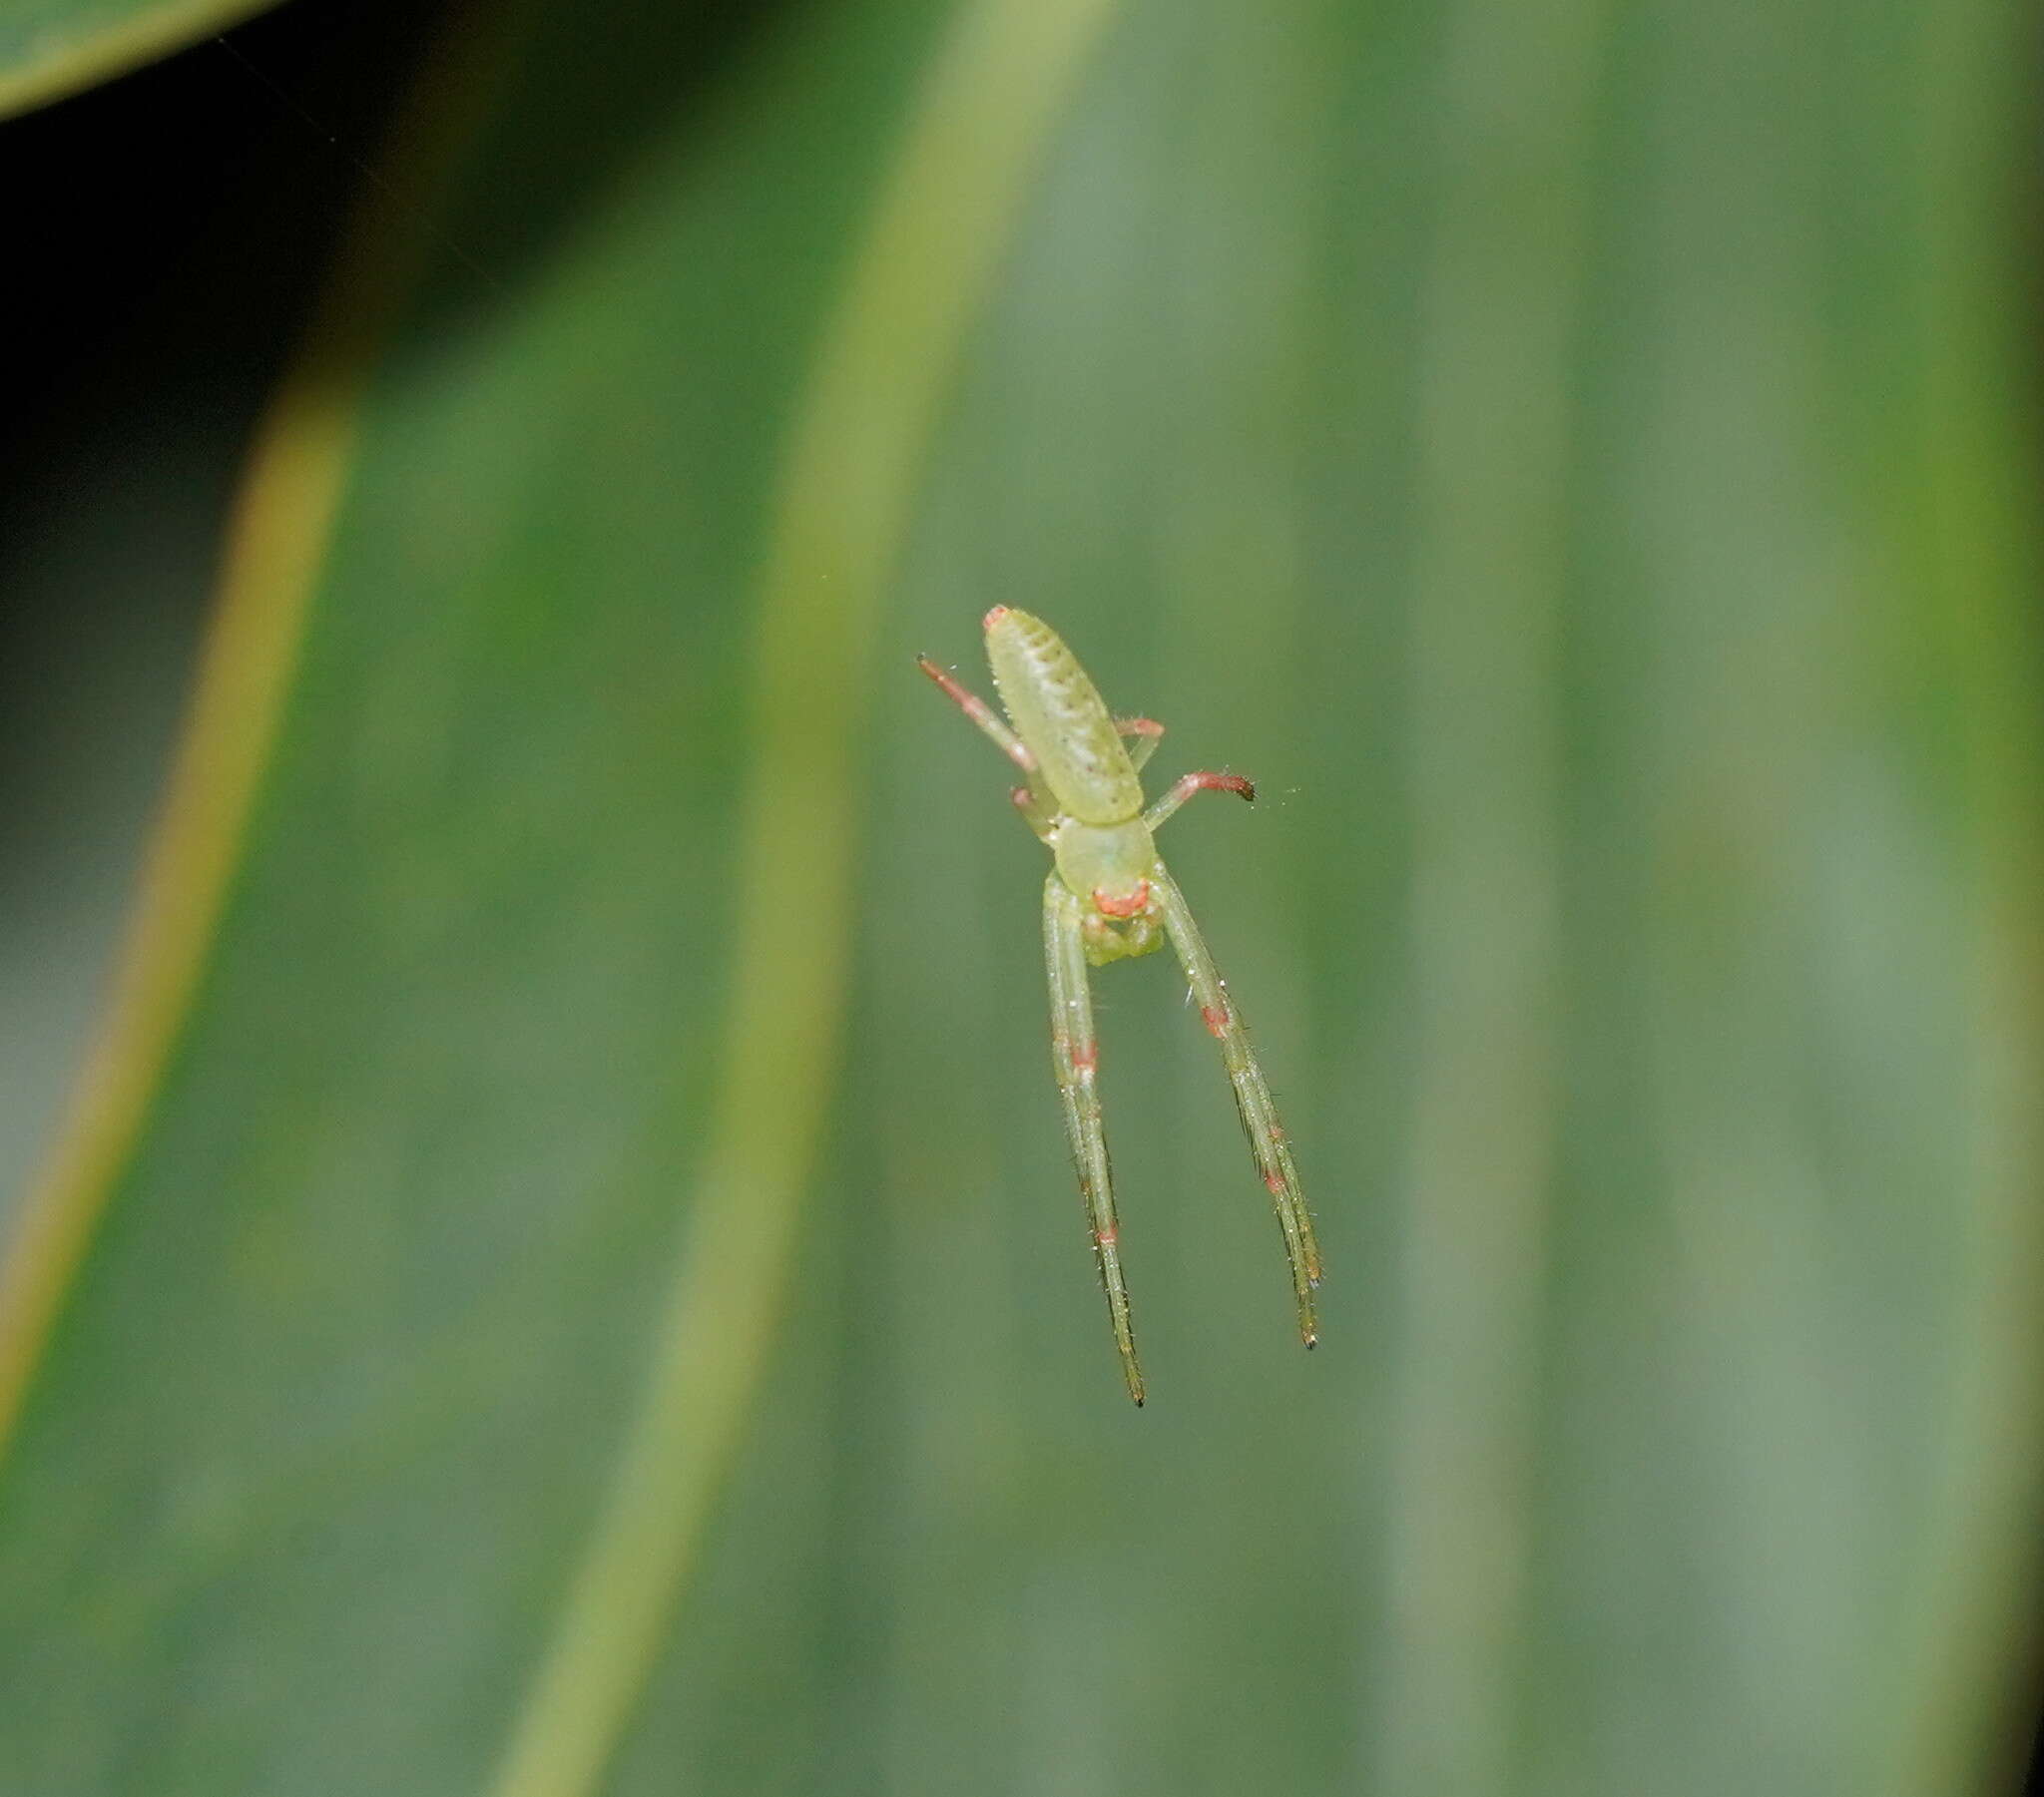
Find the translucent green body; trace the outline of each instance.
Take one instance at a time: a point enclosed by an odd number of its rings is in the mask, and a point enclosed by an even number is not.
[[[1065,643],[1043,622],[1024,612],[1004,608],[989,617],[985,630],[987,653],[1000,698],[1018,735],[1034,755],[1044,783],[1065,815],[1089,825],[1114,825],[1138,818],[1144,806],[1138,774],[1104,700]]]
[[[1149,717],[1115,718],[1070,650],[1049,626],[1023,612],[997,605],[983,619],[986,647],[1007,720],[926,656],[917,665],[1025,776],[1011,795],[1025,821],[1053,853],[1055,867],[1044,884],[1043,917],[1053,1068],[1128,1391],[1138,1405],[1144,1402],[1098,1086],[1099,1048],[1094,1028],[1088,969],[1172,945],[1203,1024],[1219,1045],[1245,1133],[1283,1234],[1301,1339],[1309,1348],[1317,1338],[1314,1293],[1321,1271],[1319,1252],[1289,1146],[1241,1016],[1181,892],[1158,854],[1153,832],[1197,791],[1225,791],[1253,800],[1254,782],[1227,772],[1188,772],[1146,811],[1139,775],[1165,728]]]
[[[1016,732],[1036,760],[1030,783],[1040,809],[1052,820],[1047,836],[1061,880],[1082,900],[1139,901],[1159,861],[1152,833],[1143,816],[1144,797],[1138,772],[1108,706],[1070,650],[1051,628],[1025,612],[1004,608],[986,624],[987,651],[1000,698]],[[1088,953],[1095,965],[1162,947],[1162,936],[1140,906],[1138,915],[1121,925],[1096,912],[1088,913]]]
[[[1072,892],[1099,905],[1102,900],[1139,903],[1159,863],[1151,830],[1139,816],[1122,824],[1091,825],[1068,817],[1055,826],[1049,838],[1058,875]],[[1126,920],[1119,934],[1110,939],[1111,921],[1107,915],[1090,916],[1089,947],[1095,964],[1158,947],[1162,941],[1152,929],[1140,933],[1141,948],[1129,940],[1146,917],[1141,911]],[[1121,945],[1104,953],[1111,939]]]

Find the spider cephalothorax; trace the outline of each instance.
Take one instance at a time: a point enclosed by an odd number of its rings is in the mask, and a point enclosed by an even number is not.
[[[1026,783],[1012,790],[1014,805],[1055,857],[1044,895],[1046,959],[1051,990],[1053,1063],[1125,1376],[1136,1404],[1144,1402],[1144,1382],[1137,1360],[1097,1085],[1098,1048],[1093,1029],[1087,968],[1147,954],[1171,940],[1210,1032],[1219,1042],[1245,1129],[1283,1231],[1302,1338],[1309,1348],[1317,1337],[1313,1292],[1321,1274],[1319,1253],[1288,1145],[1244,1026],[1181,893],[1155,850],[1154,831],[1196,792],[1219,789],[1253,800],[1256,788],[1243,775],[1203,772],[1187,774],[1146,810],[1139,776],[1164,728],[1144,717],[1114,718],[1067,645],[1040,619],[998,606],[983,619],[988,655],[1007,720],[925,657],[918,665],[1023,771]]]

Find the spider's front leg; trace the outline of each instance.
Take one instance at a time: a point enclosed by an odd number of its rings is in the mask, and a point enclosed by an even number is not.
[[[1301,1339],[1309,1349],[1317,1341],[1313,1291],[1321,1276],[1321,1263],[1313,1228],[1288,1143],[1239,1010],[1235,1007],[1182,893],[1159,860],[1149,877],[1153,898],[1200,1008],[1203,1021],[1220,1046],[1246,1134],[1282,1229],[1294,1292]]]
[[[1145,1388],[1134,1341],[1129,1297],[1121,1263],[1111,1170],[1097,1086],[1098,1051],[1089,992],[1084,904],[1053,871],[1044,892],[1044,933],[1051,1008],[1052,1058],[1072,1154],[1088,1216],[1114,1336],[1131,1398],[1140,1407],[1145,1401]]]

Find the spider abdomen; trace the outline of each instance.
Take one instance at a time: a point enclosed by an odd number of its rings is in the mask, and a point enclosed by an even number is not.
[[[1065,643],[1041,620],[1018,610],[998,606],[986,616],[985,629],[988,656],[1000,697],[1017,734],[1034,755],[1043,780],[1065,813],[1088,824],[1117,824],[1138,816],[1144,800],[1138,776],[1106,703]]]

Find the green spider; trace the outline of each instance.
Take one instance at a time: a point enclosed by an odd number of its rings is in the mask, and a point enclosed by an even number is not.
[[[1313,1295],[1322,1264],[1293,1160],[1260,1065],[1188,905],[1157,852],[1152,833],[1195,793],[1213,789],[1255,799],[1254,783],[1236,774],[1189,772],[1146,811],[1139,775],[1165,729],[1147,717],[1115,719],[1072,652],[1045,623],[1019,610],[995,606],[983,619],[988,658],[1008,721],[925,656],[917,665],[1022,771],[1027,781],[1010,794],[1021,815],[1055,856],[1043,900],[1054,1070],[1121,1363],[1132,1399],[1141,1407],[1145,1396],[1122,1265],[1109,1159],[1096,1081],[1098,1063],[1087,968],[1152,953],[1171,940],[1207,1028],[1219,1042],[1247,1136],[1284,1236],[1302,1341],[1310,1349],[1317,1338]]]

